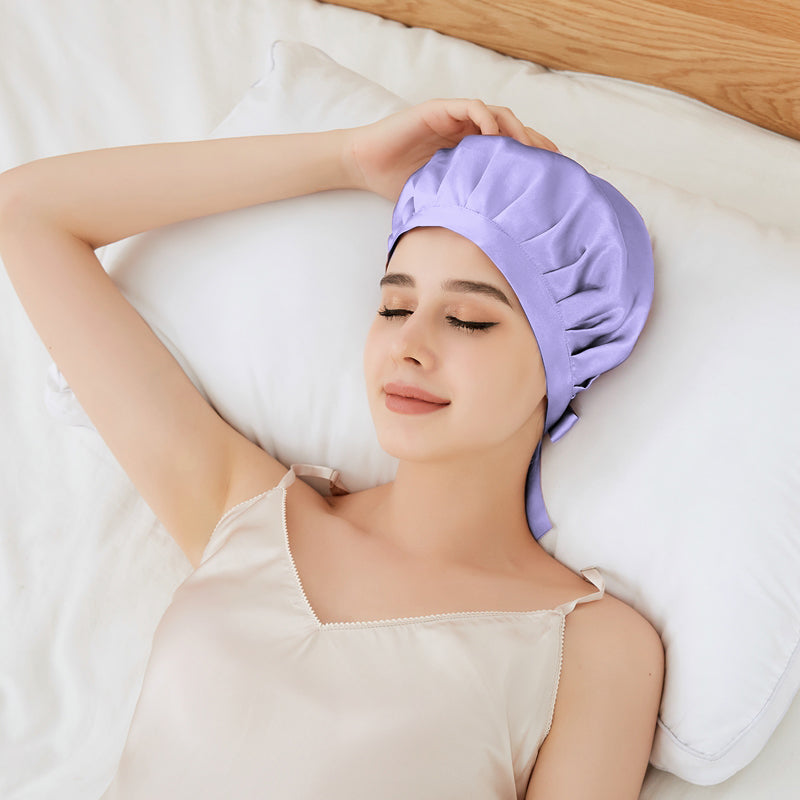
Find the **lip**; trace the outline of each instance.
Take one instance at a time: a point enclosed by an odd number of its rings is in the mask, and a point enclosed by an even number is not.
[[[439,397],[416,386],[391,382],[393,383],[387,383],[384,387],[384,392],[388,395],[394,395],[407,398],[415,399],[434,404],[443,405],[447,405],[450,401],[444,398]]]
[[[427,413],[442,409],[449,405],[450,401],[437,396],[418,387],[411,385],[396,383],[389,383],[384,386],[385,400],[386,407],[392,411],[405,414],[416,414]]]

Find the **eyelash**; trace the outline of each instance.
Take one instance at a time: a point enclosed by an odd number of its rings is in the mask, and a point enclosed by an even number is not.
[[[450,315],[446,317],[449,324],[456,328],[470,332],[476,332],[485,331],[498,324],[494,322],[480,322],[466,321]],[[390,308],[384,307],[379,309],[378,314],[383,317],[389,319],[397,317],[405,317],[410,316],[413,312],[406,309]]]

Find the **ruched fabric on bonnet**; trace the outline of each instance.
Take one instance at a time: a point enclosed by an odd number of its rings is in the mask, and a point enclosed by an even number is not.
[[[400,235],[416,227],[444,227],[464,236],[482,249],[513,287],[535,334],[545,368],[548,404],[544,430],[555,442],[578,420],[569,402],[603,373],[620,364],[630,353],[646,321],[653,295],[654,269],[650,239],[639,213],[615,188],[565,156],[528,146],[508,137],[478,135],[465,137],[456,147],[439,151],[408,179],[395,206],[388,246],[390,259]],[[552,527],[541,492],[540,471],[541,441],[531,460],[526,491],[528,524],[537,539]]]

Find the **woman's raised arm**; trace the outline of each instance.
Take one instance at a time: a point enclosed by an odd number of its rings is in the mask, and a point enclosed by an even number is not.
[[[116,288],[93,253],[96,248],[149,229],[192,218],[279,199],[340,187],[399,193],[405,178],[438,149],[471,133],[507,132],[530,139],[528,133],[507,109],[492,110],[477,101],[431,101],[370,126],[319,133],[266,136],[135,146],[86,152],[35,161],[0,174],[0,254],[20,298],[43,341],[102,436],[145,499],[194,564],[198,562],[216,521],[227,508],[280,480],[284,467],[236,432],[208,406],[163,345]]]
[[[322,133],[247,137],[175,143],[151,144],[89,151],[39,160],[13,169],[0,176],[0,192],[5,217],[26,208],[50,225],[65,231],[94,249],[137,233],[179,221],[293,196],[352,185],[341,154],[347,132],[333,131]],[[3,226],[5,235],[14,234],[7,221]]]
[[[20,299],[44,343],[97,429],[147,502],[193,563],[197,564],[216,521],[228,507],[278,482],[285,468],[238,434],[207,405],[173,358],[108,277],[94,254],[95,248],[142,231],[192,217],[348,184],[341,156],[344,133],[335,131],[324,134],[262,137],[126,147],[49,158],[18,167],[0,176],[0,254]]]

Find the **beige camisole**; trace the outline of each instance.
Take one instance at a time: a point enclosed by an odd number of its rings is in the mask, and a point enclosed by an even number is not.
[[[320,474],[321,468],[293,467],[277,487],[230,510],[216,527],[200,565],[177,590],[157,629],[141,692],[119,767],[104,799],[185,798],[390,800],[523,797],[540,747],[550,727],[559,680],[565,619],[577,604],[603,597],[603,581],[596,569],[583,571],[598,591],[552,609],[523,612],[466,612],[364,622],[320,623],[308,603],[289,546],[285,522],[286,490],[297,474]]]

